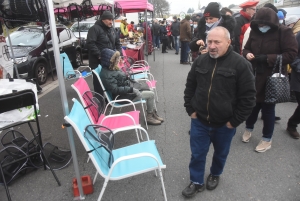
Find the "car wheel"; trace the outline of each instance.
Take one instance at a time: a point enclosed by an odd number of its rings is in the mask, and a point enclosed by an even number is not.
[[[75,68],[79,68],[77,67],[81,66],[81,52],[80,51],[76,51],[76,58],[74,59],[76,59],[73,65],[74,65]]]
[[[47,80],[48,75],[47,71],[47,67],[46,64],[41,62],[42,63],[38,63],[35,68],[35,76],[39,84],[40,85],[45,84]]]

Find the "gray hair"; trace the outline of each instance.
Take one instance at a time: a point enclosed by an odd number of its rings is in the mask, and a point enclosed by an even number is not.
[[[212,30],[222,30],[224,33],[224,37],[225,35],[226,39],[230,40],[230,33],[229,32],[226,28],[219,26],[215,27],[214,28],[207,32],[207,36]]]

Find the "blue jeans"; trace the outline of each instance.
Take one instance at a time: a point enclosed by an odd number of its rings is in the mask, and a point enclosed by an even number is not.
[[[191,119],[190,141],[190,145],[192,154],[191,159],[189,166],[190,174],[190,178],[191,182],[198,184],[204,184],[204,177],[206,158],[211,142],[214,148],[214,153],[212,162],[210,170],[210,173],[215,176],[218,176],[222,174],[225,164],[229,152],[232,139],[236,132],[236,128],[230,129],[225,125],[221,127],[217,128],[207,126],[203,124],[197,119]]]
[[[187,62],[188,60],[189,44],[189,42],[187,41],[181,41],[181,51],[180,58],[180,62]]]
[[[268,141],[270,141],[272,137],[274,129],[275,119],[275,104],[269,104],[265,103],[261,102],[263,103],[256,103],[256,105],[253,109],[251,114],[246,121],[246,129],[251,132],[254,128],[254,124],[256,123],[260,110],[262,111],[263,125],[263,132],[262,130],[263,136],[263,140]]]
[[[174,43],[175,49],[178,54],[179,51],[179,36],[173,36]]]
[[[159,35],[157,36],[153,35],[153,41],[154,47],[160,48],[160,39]]]

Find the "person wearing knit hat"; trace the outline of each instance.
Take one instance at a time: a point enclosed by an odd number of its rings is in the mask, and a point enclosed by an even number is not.
[[[230,38],[233,39],[233,35],[234,27],[236,26],[236,22],[234,18],[233,17],[229,15],[221,14],[219,10],[219,4],[216,2],[210,2],[205,9],[204,14],[203,12],[203,17],[199,20],[197,28],[197,34],[190,43],[189,45],[192,52],[192,60],[195,60],[198,56],[200,54],[204,54],[207,52],[206,45],[206,37],[209,31],[215,27],[220,26],[226,28],[230,34]]]
[[[146,120],[149,125],[160,125],[164,121],[163,118],[159,117],[154,107],[155,96],[153,91],[149,90],[139,90],[140,86],[136,81],[131,81],[125,73],[120,69],[119,64],[121,58],[119,51],[115,51],[107,48],[104,48],[101,52],[101,62],[102,68],[100,73],[100,77],[105,89],[112,94],[112,98],[123,99],[128,99],[134,102],[142,99],[146,101],[147,109],[147,113]]]
[[[235,51],[240,54],[241,54],[242,50],[241,48],[242,46],[244,35],[244,34],[250,25],[250,21],[252,17],[256,12],[256,5],[260,2],[258,1],[247,1],[239,5],[242,9],[238,15],[237,14],[235,20],[236,18],[237,25],[235,28],[234,34],[235,38],[234,43],[234,51]]]
[[[277,15],[279,19],[279,23],[282,24],[283,24],[284,19],[284,15],[282,11],[278,11]]]
[[[115,30],[113,26],[112,25],[114,17],[113,14],[109,11],[104,11],[99,20],[98,19],[95,23],[88,31],[86,42],[86,46],[88,50],[88,52],[89,66],[93,69],[97,68],[100,63],[101,65],[101,51],[106,48],[119,51],[122,56],[122,46]],[[100,85],[95,75],[93,78],[94,91],[102,95],[103,95],[103,90]]]

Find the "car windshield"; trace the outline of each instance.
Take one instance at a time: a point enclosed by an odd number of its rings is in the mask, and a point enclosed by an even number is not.
[[[93,23],[81,23],[79,24],[80,30],[80,32],[88,32],[89,28],[95,24]],[[75,32],[79,32],[78,27],[78,23],[76,23],[70,28],[71,30],[71,31]]]
[[[16,31],[10,34],[10,38],[13,46],[37,46],[43,41],[44,37],[42,31],[36,30],[24,30],[20,31]],[[7,39],[8,44],[9,46],[9,40]]]

